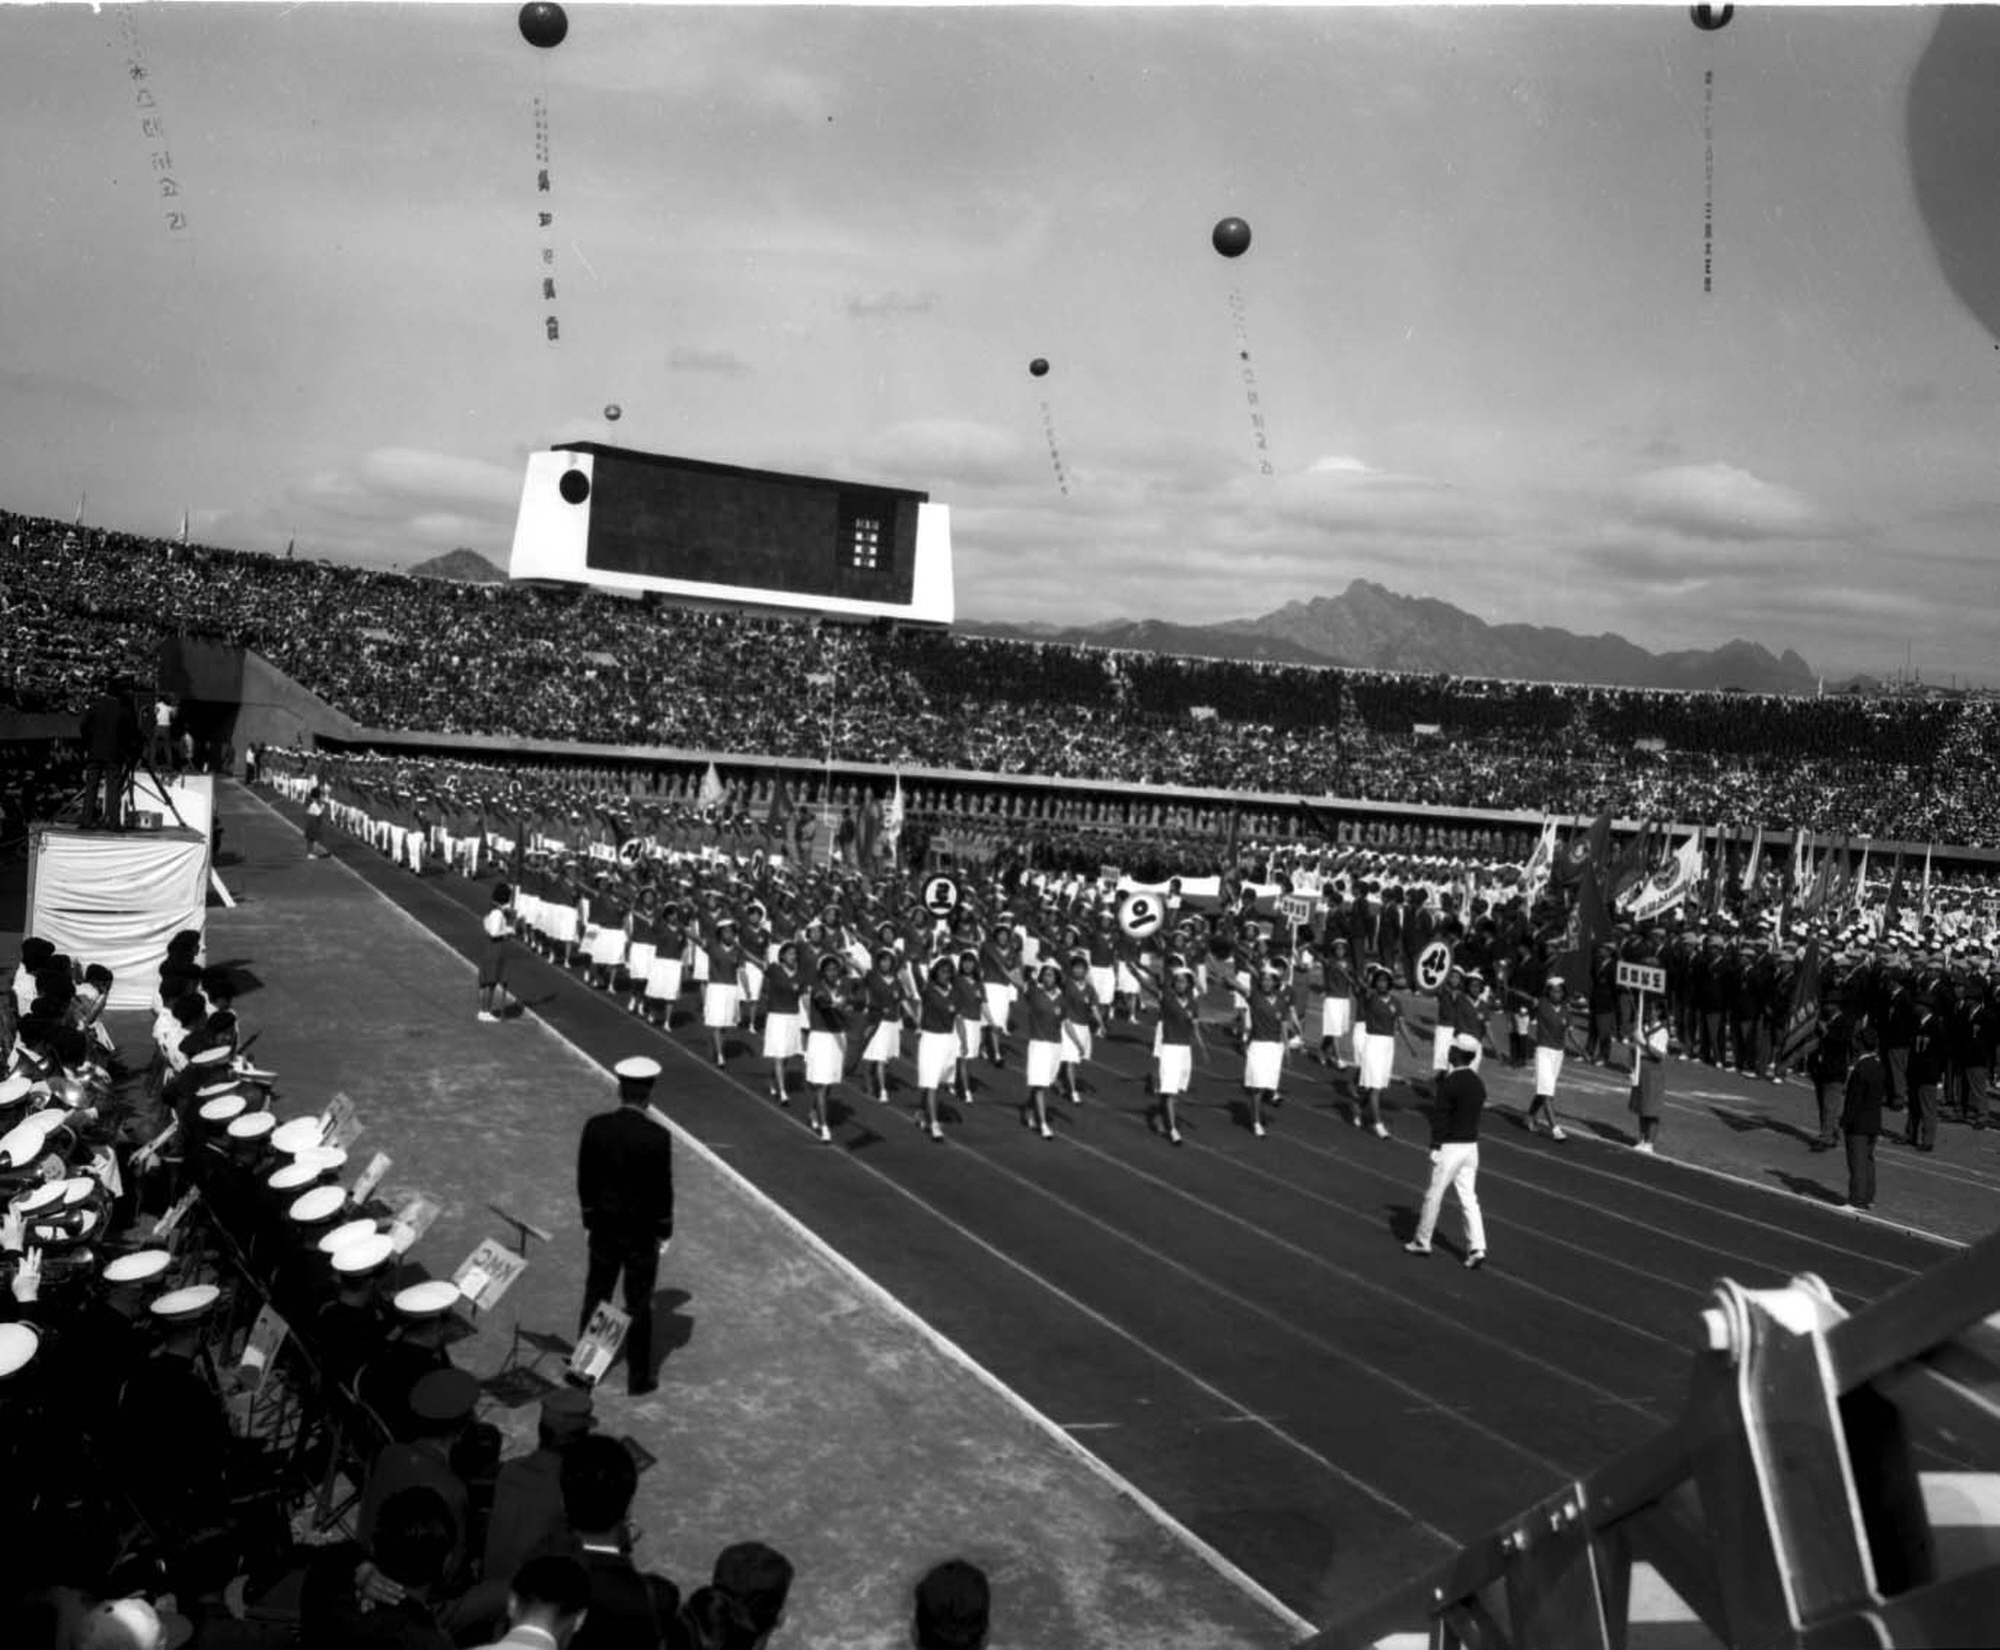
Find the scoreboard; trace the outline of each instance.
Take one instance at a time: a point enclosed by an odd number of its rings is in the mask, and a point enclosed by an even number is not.
[[[581,442],[530,455],[508,571],[516,579],[553,580],[712,601],[945,624],[955,618],[948,510],[922,492],[874,484],[808,477]]]

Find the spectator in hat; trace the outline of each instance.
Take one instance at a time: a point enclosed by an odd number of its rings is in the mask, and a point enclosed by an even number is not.
[[[664,1124],[649,1115],[649,1102],[660,1068],[656,1061],[638,1056],[617,1065],[619,1107],[591,1118],[584,1127],[577,1162],[577,1190],[588,1241],[588,1263],[579,1336],[599,1304],[608,1299],[623,1278],[623,1305],[631,1320],[624,1343],[629,1392],[637,1397],[657,1389],[652,1360],[652,1298],[659,1261],[672,1239],[674,1215],[672,1138]]]
[[[1431,1174],[1415,1234],[1405,1247],[1410,1254],[1429,1256],[1446,1189],[1455,1190],[1465,1226],[1466,1241],[1465,1266],[1476,1269],[1483,1264],[1486,1252],[1485,1230],[1476,1192],[1480,1117],[1487,1098],[1484,1083],[1472,1066],[1480,1051],[1478,1038],[1466,1033],[1454,1034],[1447,1051],[1448,1069],[1437,1082],[1431,1124]]]
[[[624,1445],[600,1434],[578,1439],[564,1454],[560,1476],[564,1513],[573,1535],[573,1553],[590,1576],[588,1618],[572,1642],[573,1650],[655,1650],[668,1635],[680,1611],[680,1591],[668,1577],[639,1571],[631,1559],[632,1538],[627,1519],[637,1487],[637,1467]]]
[[[373,1541],[377,1521],[390,1499],[403,1491],[420,1487],[437,1495],[452,1521],[453,1535],[445,1577],[456,1578],[465,1568],[471,1534],[471,1491],[451,1463],[453,1446],[472,1418],[479,1394],[478,1380],[468,1372],[454,1368],[430,1371],[410,1389],[408,1408],[417,1433],[409,1442],[389,1442],[377,1454],[365,1483],[357,1520],[357,1532],[364,1545]]]
[[[591,1577],[583,1565],[570,1556],[552,1553],[528,1560],[513,1574],[509,1587],[508,1615],[509,1629],[489,1650],[567,1650],[586,1621],[591,1599]]]
[[[483,1574],[490,1579],[511,1577],[533,1552],[563,1546],[569,1533],[563,1515],[560,1477],[563,1454],[569,1446],[590,1433],[595,1425],[591,1393],[568,1385],[549,1394],[541,1403],[535,1450],[502,1464],[498,1474],[485,1543]]]
[[[739,1601],[747,1617],[751,1634],[747,1650],[762,1650],[781,1624],[794,1574],[793,1564],[782,1554],[763,1542],[749,1541],[730,1545],[715,1559],[710,1586]]]
[[[952,1559],[933,1568],[916,1584],[911,1638],[914,1650],[985,1650],[989,1631],[991,1601],[988,1580],[981,1570],[963,1559]]]

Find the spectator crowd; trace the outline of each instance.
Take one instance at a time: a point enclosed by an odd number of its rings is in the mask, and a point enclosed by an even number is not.
[[[689,749],[739,757],[862,761],[993,775],[1032,775],[1437,806],[1573,812],[1606,805],[1622,816],[1807,827],[1819,833],[2000,846],[2000,824],[1982,803],[2000,777],[2000,717],[1992,700],[1676,692],[1435,677],[1209,660],[672,607],[593,592],[465,584],[164,542],[20,517],[0,517],[0,622],[16,640],[0,665],[0,708],[77,710],[113,675],[147,681],[162,636],[189,634],[255,650],[367,728]]]

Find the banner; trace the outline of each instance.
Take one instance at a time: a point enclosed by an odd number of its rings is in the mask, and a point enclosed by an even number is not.
[[[1700,880],[1703,864],[1701,833],[1698,829],[1683,842],[1672,861],[1641,884],[1629,900],[1629,914],[1634,922],[1643,922],[1674,909],[1686,901]]]
[[[1553,870],[1553,882],[1558,889],[1574,888],[1583,883],[1592,872],[1602,873],[1608,863],[1612,814],[1606,807],[1583,835],[1571,842],[1559,856]]]
[[[1773,1069],[1782,1071],[1789,1064],[1811,1052],[1819,1040],[1820,980],[1821,964],[1818,938],[1809,939],[1800,957],[1789,1009],[1779,1035]]]

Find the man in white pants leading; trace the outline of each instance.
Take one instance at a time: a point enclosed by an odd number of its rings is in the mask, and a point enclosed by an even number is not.
[[[1415,1237],[1404,1246],[1408,1253],[1429,1256],[1446,1189],[1455,1188],[1466,1231],[1465,1267],[1478,1269],[1486,1259],[1485,1231],[1476,1193],[1479,1120],[1487,1097],[1483,1082],[1472,1066],[1479,1052],[1478,1039],[1462,1032],[1451,1039],[1446,1074],[1438,1080],[1432,1123],[1431,1175]]]

